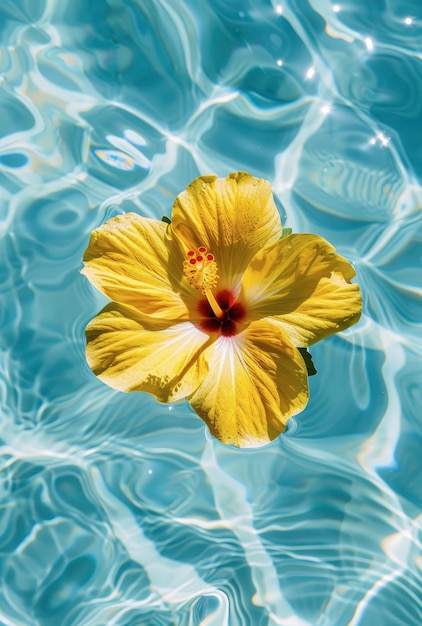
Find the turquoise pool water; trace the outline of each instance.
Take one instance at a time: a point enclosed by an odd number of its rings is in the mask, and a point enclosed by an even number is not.
[[[421,466],[422,101],[422,6],[419,1],[238,0],[2,0],[0,7],[0,199],[0,393],[1,405],[0,626],[418,626],[422,623]],[[96,379],[84,361],[84,327],[105,301],[78,272],[91,230],[111,216],[128,211],[157,218],[170,214],[173,198],[198,174],[215,173],[221,176],[242,169],[271,180],[285,226],[322,235],[354,263],[365,302],[360,324],[315,346],[312,352],[318,375],[310,379],[311,398],[306,410],[290,422],[288,432],[266,448],[242,451],[219,444],[185,403],[164,407],[147,395],[115,393]]]

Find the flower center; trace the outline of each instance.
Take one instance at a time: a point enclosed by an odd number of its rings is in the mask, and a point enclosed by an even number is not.
[[[237,323],[241,322],[245,317],[246,313],[244,306],[240,302],[236,302],[232,293],[228,290],[222,290],[216,294],[216,300],[223,315],[216,315],[207,298],[202,300],[198,304],[198,310],[202,319],[200,323],[200,328],[206,332],[219,332],[224,336],[234,336],[237,332]]]
[[[198,311],[201,317],[200,328],[206,332],[218,332],[225,336],[235,335],[237,331],[237,324],[244,319],[246,312],[244,307],[240,302],[236,302],[235,297],[230,290],[221,290],[214,296],[212,289],[216,287],[218,276],[218,268],[213,254],[208,251],[203,245],[194,250],[188,250],[183,267],[183,273],[192,287],[201,291],[205,298],[198,302]]]

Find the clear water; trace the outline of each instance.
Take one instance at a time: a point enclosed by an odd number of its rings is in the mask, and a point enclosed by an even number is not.
[[[328,0],[36,0],[1,0],[0,105],[1,405],[0,626],[273,626],[418,626],[422,623],[421,481],[421,354],[422,4],[417,0],[349,0],[332,5]],[[173,199],[197,174],[216,173],[221,176],[241,168],[272,181],[284,223],[298,232],[315,232],[327,238],[355,264],[364,299],[364,313],[359,325],[314,347],[313,355],[319,374],[310,380],[312,400],[283,436],[266,448],[244,452],[216,443],[186,404],[160,406],[148,395],[115,393],[96,380],[84,361],[84,327],[105,302],[78,272],[90,231],[111,216],[130,210],[158,218],[170,212]]]

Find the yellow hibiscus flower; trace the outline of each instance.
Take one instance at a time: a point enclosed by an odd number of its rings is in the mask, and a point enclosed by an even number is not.
[[[171,224],[130,213],[112,218],[93,232],[85,255],[83,272],[95,287],[112,300],[87,326],[87,360],[94,373],[107,385],[120,391],[144,391],[152,394],[161,402],[176,402],[185,398],[221,442],[241,447],[253,447],[267,444],[283,431],[289,418],[303,410],[308,400],[307,368],[299,350],[354,324],[360,318],[361,300],[358,285],[349,283],[355,273],[348,261],[336,254],[329,243],[315,234],[293,234],[283,237],[281,223],[268,182],[240,171],[222,179],[212,176],[202,176],[193,181],[174,201]]]

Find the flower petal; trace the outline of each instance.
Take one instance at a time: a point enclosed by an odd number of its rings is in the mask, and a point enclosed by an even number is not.
[[[348,261],[334,252],[334,248],[326,241],[317,235],[299,234],[288,236],[264,248],[252,260],[244,274],[242,281],[242,290],[249,318],[256,319],[271,317],[278,321],[295,346],[306,347],[328,336],[345,329],[358,321],[361,313],[361,297],[358,285],[349,283],[355,274],[354,269]]]
[[[174,402],[185,397],[193,392],[207,372],[206,362],[201,355],[201,351],[210,338],[188,321],[160,330],[145,324],[143,316],[133,307],[125,307],[111,302],[88,324],[86,332],[87,344],[86,351],[88,363],[96,375],[106,384],[115,389],[123,391],[146,391],[156,396],[160,402]]]
[[[279,239],[282,233],[280,217],[274,202],[270,185],[266,180],[256,178],[244,172],[230,174],[227,178],[218,179],[214,176],[204,176],[196,179],[176,198],[173,208],[171,231],[180,243],[183,254],[188,250],[204,246],[214,255],[219,269],[219,288],[233,289],[239,284],[239,277],[258,250],[268,243]]]
[[[287,420],[305,407],[308,399],[308,390],[306,366],[300,354],[279,327],[269,321],[252,322],[244,332],[233,337],[221,337],[211,346],[205,350],[204,358],[209,360],[209,371],[195,392],[188,399],[192,407],[207,424],[212,434],[224,443],[244,447],[255,447],[267,444],[284,431]]]
[[[82,271],[97,288],[110,299],[125,305],[131,305],[146,314],[166,320],[175,321],[189,319],[186,305],[176,290],[180,287],[183,260],[178,249],[166,237],[167,223],[142,217],[134,213],[128,213],[111,219],[93,231],[84,259],[85,266]]]

